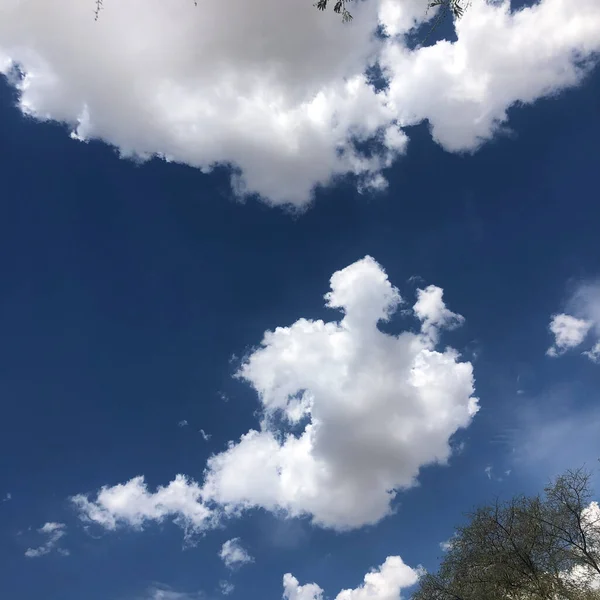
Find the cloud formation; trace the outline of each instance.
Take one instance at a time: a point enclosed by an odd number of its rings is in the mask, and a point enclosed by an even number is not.
[[[98,492],[94,501],[90,501],[86,495],[81,494],[74,496],[71,500],[84,520],[98,524],[109,530],[114,530],[121,524],[140,530],[148,522],[160,522],[166,519],[171,519],[183,528],[187,536],[214,525],[214,516],[211,510],[203,504],[200,486],[183,475],[177,475],[175,479],[166,486],[158,488],[156,492],[149,492],[143,476],[134,477],[124,484],[120,484],[110,487],[105,486]]]
[[[149,493],[141,476],[111,488],[102,488],[94,501],[82,495],[73,498],[83,517],[113,530],[119,523],[141,528],[146,520],[173,518],[189,531],[204,530],[220,518],[257,507],[290,517],[308,515],[316,525],[341,530],[378,522],[391,512],[391,504],[398,491],[413,486],[422,467],[436,463],[444,464],[451,455],[450,439],[459,429],[467,427],[478,410],[471,363],[461,362],[459,353],[450,347],[438,348],[440,333],[461,323],[464,319],[445,307],[442,290],[432,285],[420,291],[412,312],[412,321],[400,335],[386,334],[377,327],[380,322],[388,320],[403,300],[381,266],[368,256],[331,276],[331,291],[324,296],[328,307],[342,311],[342,320],[329,322],[301,319],[289,326],[266,332],[260,346],[250,352],[237,374],[257,392],[262,411],[260,427],[247,433],[208,460],[202,486],[180,475],[165,488]]]
[[[584,282],[573,293],[567,304],[567,309],[570,314],[566,313],[555,314],[551,318],[549,329],[554,337],[554,344],[545,352],[548,356],[557,357],[572,349],[579,347],[591,336],[593,345],[581,353],[594,363],[600,363],[600,281]]]
[[[250,563],[254,562],[253,557],[242,547],[240,538],[233,538],[224,543],[219,553],[219,556],[226,566],[231,569],[234,569]]]
[[[358,588],[341,590],[334,600],[401,600],[401,593],[403,589],[413,586],[421,574],[421,569],[413,569],[405,564],[399,556],[389,556],[381,566],[365,575],[363,583]],[[284,600],[323,600],[323,590],[315,583],[300,585],[297,579],[289,573],[284,575],[283,582],[284,591],[283,596]]]
[[[221,580],[219,583],[219,588],[221,595],[227,596],[231,594],[235,590],[235,586],[234,584],[230,582],[225,580]]]
[[[408,138],[403,128],[428,120],[434,140],[450,151],[474,151],[507,122],[507,109],[516,103],[528,103],[580,82],[600,49],[600,6],[596,0],[545,0],[512,14],[508,3],[476,1],[456,25],[457,40],[409,50],[404,34],[433,16],[425,0],[371,0],[353,5],[354,21],[344,25],[333,11],[317,12],[311,0],[287,3],[276,0],[230,0],[225,11],[220,3],[195,4],[190,0],[133,0],[106,3],[97,23],[93,18],[94,1],[4,0],[0,14],[0,69],[20,92],[19,108],[34,119],[67,122],[76,140],[102,139],[126,157],[147,158],[157,156],[209,171],[217,164],[233,166],[232,184],[237,194],[257,193],[271,203],[302,206],[309,202],[316,186],[329,184],[337,175],[357,175],[359,188],[384,188],[382,170],[406,150]],[[377,63],[386,79],[384,89],[376,89],[365,72]],[[378,150],[367,155],[359,150],[356,142],[375,141]],[[386,36],[373,36],[378,27]]]
[[[195,593],[179,592],[167,586],[157,585],[153,585],[147,592],[144,597],[146,600],[201,600],[206,596],[199,592]]]
[[[36,558],[48,554],[53,551],[66,556],[70,553],[68,551],[58,546],[59,542],[66,534],[66,525],[62,523],[48,522],[36,531],[40,534],[43,535],[46,539],[45,543],[36,548],[28,548],[25,552],[25,556],[29,558]]]
[[[378,322],[387,320],[403,300],[379,264],[369,256],[332,275],[327,305],[344,312],[341,322],[328,322],[300,319],[290,326],[267,332],[260,346],[249,355],[238,374],[255,389],[261,402],[264,415],[260,430],[252,430],[225,451],[209,459],[203,491],[206,497],[232,512],[252,507],[285,512],[292,516],[310,515],[316,524],[337,529],[353,528],[377,522],[388,514],[397,491],[414,485],[420,468],[431,463],[444,463],[451,454],[449,439],[460,428],[467,427],[479,407],[473,395],[472,364],[460,361],[458,353],[449,347],[440,352],[436,347],[440,330],[463,319],[446,309],[440,288],[420,289],[413,313],[421,323],[419,332],[404,331],[396,337],[378,330]]]

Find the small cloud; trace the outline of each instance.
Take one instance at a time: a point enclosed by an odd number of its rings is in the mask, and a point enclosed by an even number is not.
[[[253,558],[241,545],[240,538],[233,538],[233,539],[226,541],[223,545],[219,554],[220,557],[228,568],[233,569],[240,567],[245,564],[254,562]]]
[[[567,304],[568,313],[553,314],[548,328],[555,337],[554,344],[545,352],[548,356],[557,357],[574,348],[578,347],[589,338],[592,340],[592,347],[583,351],[582,355],[595,363],[600,364],[600,280],[582,282],[571,296]]]
[[[439,543],[440,549],[444,552],[448,552],[453,546],[455,536],[452,536],[450,539],[443,541]]]
[[[506,476],[507,478],[511,473],[511,469],[505,470],[503,474],[503,476],[495,476],[493,473],[493,468],[490,464],[490,466],[486,467],[484,471],[490,481],[491,480],[502,482]]]
[[[159,585],[153,585],[146,593],[144,596],[144,600],[200,600],[203,598],[203,594],[199,592],[195,593],[182,592],[176,591],[167,586]]]
[[[234,584],[228,581],[223,580],[219,582],[219,587],[221,594],[226,596],[231,594],[234,590],[235,588]]]
[[[461,455],[464,451],[466,447],[466,443],[463,439],[461,441],[455,444],[451,444],[452,450],[454,455],[456,456]]]
[[[188,421],[184,419],[178,422],[178,426],[181,428],[187,427],[188,425]]]
[[[55,550],[60,554],[64,556],[70,555],[68,551],[57,546],[60,539],[66,535],[66,526],[64,523],[48,522],[36,531],[40,534],[47,537],[46,542],[37,548],[28,548],[25,553],[25,556],[29,558],[36,558],[47,554]]]
[[[412,275],[407,279],[407,283],[411,284],[420,285],[424,283],[425,281],[422,276],[416,275]]]
[[[550,332],[554,335],[555,340],[553,345],[547,350],[546,354],[551,357],[556,357],[562,355],[568,350],[577,347],[583,342],[592,326],[592,322],[587,320],[577,318],[567,314],[553,314],[549,327]]]
[[[585,356],[590,360],[596,364],[600,364],[600,341],[598,341],[591,349],[582,353]]]
[[[9,492],[7,492],[2,500],[2,502],[7,502],[11,500],[12,500],[12,494]]]
[[[211,439],[212,435],[210,434],[205,432],[204,429],[200,429],[199,432],[201,435],[204,441],[208,442]]]

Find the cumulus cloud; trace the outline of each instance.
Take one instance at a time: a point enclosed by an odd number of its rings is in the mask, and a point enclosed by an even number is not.
[[[413,486],[421,466],[438,462],[444,464],[451,452],[449,438],[459,429],[468,426],[478,407],[473,391],[472,364],[460,361],[458,353],[449,347],[442,352],[435,348],[441,328],[460,319],[443,305],[441,289],[431,287],[419,292],[413,313],[422,322],[419,332],[405,331],[396,337],[380,331],[376,324],[387,319],[402,301],[398,290],[392,286],[381,266],[368,256],[333,275],[326,305],[344,312],[340,322],[328,322],[299,319],[295,324],[266,333],[261,345],[250,354],[238,374],[257,391],[265,415],[260,429],[249,432],[224,452],[209,459],[203,491],[206,497],[233,512],[242,508],[259,507],[292,515],[310,515],[316,524],[341,530],[376,522],[388,514],[397,490]]]
[[[336,596],[335,600],[401,600],[401,593],[403,589],[413,586],[418,580],[421,573],[420,569],[413,569],[405,564],[399,556],[389,556],[379,568],[365,575],[363,584],[356,588],[343,590]],[[300,585],[297,579],[289,573],[284,575],[283,582],[284,592],[282,597],[286,600],[323,600],[323,590],[315,583]]]
[[[202,503],[200,486],[183,475],[178,476],[165,487],[160,487],[154,492],[149,492],[143,476],[134,477],[125,484],[119,484],[112,487],[103,487],[98,493],[94,501],[90,501],[86,495],[80,494],[70,498],[84,520],[98,524],[109,530],[114,530],[120,525],[126,525],[139,530],[148,522],[160,522],[169,518],[182,527],[186,533],[190,535],[209,527],[214,523],[214,513]]]
[[[207,442],[211,439],[212,436],[203,429],[200,429],[199,432],[204,441]]]
[[[553,315],[550,322],[549,329],[554,336],[554,343],[547,351],[547,355],[554,357],[559,356],[571,349],[581,346],[589,336],[593,339],[593,345],[581,353],[593,362],[600,363],[600,282],[594,281],[581,283],[571,296],[567,304],[568,313],[562,313]]]
[[[62,523],[48,522],[36,531],[47,539],[40,547],[32,548],[28,548],[25,552],[25,556],[31,558],[36,558],[48,554],[53,551],[55,551],[65,556],[69,554],[68,550],[58,547],[59,542],[66,534],[66,525]]]
[[[257,193],[272,203],[302,206],[310,200],[314,188],[347,173],[359,176],[359,187],[384,188],[382,172],[408,145],[404,127],[428,120],[435,140],[451,151],[472,151],[492,136],[507,120],[507,108],[516,103],[529,103],[579,82],[600,49],[600,7],[597,0],[545,0],[512,14],[509,2],[475,2],[456,26],[457,41],[409,49],[404,34],[433,16],[425,0],[371,0],[353,5],[354,21],[344,25],[333,11],[317,12],[311,0],[287,3],[276,0],[230,0],[225,11],[220,3],[194,3],[190,0],[134,0],[107,2],[97,23],[93,18],[94,2],[29,0],[4,0],[0,14],[0,67],[20,93],[19,106],[24,113],[38,119],[68,123],[76,140],[101,139],[117,148],[122,156],[144,158],[158,156],[209,171],[217,164],[233,166],[233,188],[238,194]],[[383,89],[375,89],[365,72],[377,63],[387,80]],[[379,150],[368,154],[359,152],[356,142],[375,141]],[[378,27],[386,36],[373,36]]]
[[[233,569],[240,567],[245,564],[252,563],[254,560],[252,556],[242,547],[240,538],[233,538],[224,543],[218,555],[227,567]]]
[[[450,442],[454,433],[470,424],[478,409],[471,364],[461,360],[458,352],[450,347],[437,348],[441,330],[458,325],[463,319],[446,308],[441,289],[432,286],[417,292],[418,298],[411,312],[413,319],[400,335],[386,334],[377,327],[404,301],[380,265],[368,256],[331,276],[331,291],[324,296],[328,307],[342,311],[341,321],[326,322],[301,318],[290,326],[266,332],[262,342],[243,362],[237,375],[256,391],[263,411],[259,429],[249,431],[207,462],[203,486],[180,476],[168,486],[149,494],[141,476],[121,485],[102,489],[94,501],[79,495],[74,500],[84,517],[112,529],[120,523],[141,527],[145,521],[173,517],[190,529],[203,529],[224,515],[235,515],[246,509],[259,508],[289,516],[308,515],[316,525],[342,530],[375,523],[389,514],[397,491],[414,485],[421,467],[447,461],[452,452]]]

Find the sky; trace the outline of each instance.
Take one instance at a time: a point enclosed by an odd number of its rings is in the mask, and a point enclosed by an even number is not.
[[[230,1],[226,8],[184,0],[106,2],[95,21],[93,2],[0,0],[0,445],[0,595],[11,600],[178,600],[260,598],[295,600],[408,600],[423,569],[436,569],[445,543],[473,506],[519,493],[537,493],[550,478],[573,466],[596,467],[600,451],[600,274],[597,140],[600,135],[600,6],[596,0],[541,0],[535,4],[474,1],[460,22],[445,22],[423,43],[435,15],[422,0],[368,0],[355,4],[350,25],[304,1]]]

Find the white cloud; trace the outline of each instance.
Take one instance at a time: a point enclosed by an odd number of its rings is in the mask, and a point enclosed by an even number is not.
[[[181,420],[178,422],[178,426],[181,428],[187,427],[188,425],[188,421],[184,419],[185,420]]]
[[[455,540],[455,536],[452,536],[450,539],[443,541],[439,543],[440,549],[444,552],[448,552],[453,546]]]
[[[449,310],[445,305],[443,301],[443,293],[442,289],[431,284],[428,288],[416,290],[418,299],[413,308],[415,314],[422,322],[422,329],[431,336],[436,336],[440,328],[451,329],[458,327],[464,323],[464,317]]]
[[[110,530],[116,529],[118,525],[126,525],[141,530],[146,522],[155,521],[160,522],[167,518],[172,519],[185,530],[187,536],[213,525],[215,517],[212,511],[202,503],[200,486],[183,475],[179,475],[165,487],[159,487],[155,493],[149,493],[143,476],[136,477],[124,484],[119,484],[112,487],[103,487],[98,493],[96,499],[92,501],[85,495],[80,494],[71,498],[84,520],[96,523]]]
[[[237,568],[245,564],[254,562],[253,557],[245,550],[241,544],[240,538],[233,538],[224,543],[219,553],[219,556],[227,567],[232,569]]]
[[[11,500],[12,498],[12,494],[9,492],[7,492],[2,500],[2,502],[7,502]]]
[[[385,187],[381,170],[406,149],[407,137],[401,128],[428,119],[434,139],[451,151],[475,150],[507,121],[506,110],[515,103],[529,103],[579,82],[600,47],[600,6],[596,0],[546,0],[512,14],[507,3],[475,1],[456,27],[458,40],[409,50],[403,34],[426,18],[425,0],[373,0],[353,5],[354,21],[345,26],[333,11],[317,12],[311,0],[287,3],[276,0],[231,0],[225,11],[219,3],[201,3],[196,8],[191,0],[135,0],[108,2],[97,23],[93,19],[93,1],[3,0],[0,17],[0,69],[9,74],[16,63],[25,75],[22,81],[10,76],[20,92],[20,110],[40,120],[56,120],[71,124],[76,139],[100,138],[118,148],[122,155],[144,157],[158,155],[208,171],[216,164],[232,164],[239,172],[233,182],[237,193],[257,192],[274,203],[306,204],[315,185],[328,184],[334,176],[351,172],[362,177],[361,187]],[[368,66],[378,61],[390,85],[378,94],[364,74]],[[381,151],[370,158],[358,152],[352,141],[374,139],[381,141]],[[372,35],[379,24],[392,36],[380,41]]]
[[[379,568],[365,575],[363,584],[356,588],[343,590],[336,596],[335,600],[401,600],[401,593],[403,589],[413,586],[418,580],[421,573],[420,569],[413,569],[406,565],[399,556],[389,556]],[[324,591],[315,583],[300,585],[297,579],[288,572],[283,579],[284,592],[282,597],[286,600],[322,600]]]
[[[332,275],[330,292],[325,296],[328,307],[340,309],[344,316],[338,323],[300,319],[293,324],[265,334],[262,344],[248,356],[237,374],[257,391],[263,414],[259,430],[251,430],[224,451],[208,459],[203,486],[182,477],[151,495],[140,477],[111,488],[103,488],[93,502],[83,495],[73,499],[86,518],[113,530],[119,522],[141,528],[145,520],[173,517],[195,531],[213,525],[219,514],[234,515],[245,509],[260,508],[290,516],[308,515],[317,525],[337,529],[349,529],[377,522],[391,512],[391,503],[399,490],[413,486],[422,467],[436,463],[445,464],[452,452],[450,441],[453,434],[469,425],[478,408],[470,362],[461,362],[458,352],[448,346],[442,351],[436,347],[441,328],[454,326],[463,319],[445,309],[441,289],[430,287],[419,292],[413,312],[422,325],[417,333],[407,330],[396,336],[379,331],[377,323],[387,319],[402,301],[381,266],[369,256]]]
[[[554,343],[547,351],[547,355],[554,357],[559,356],[569,350],[580,346],[590,333],[595,342],[591,348],[581,353],[594,363],[600,363],[600,282],[595,281],[581,283],[571,296],[567,304],[568,313],[561,313],[552,316],[549,328],[555,339]]]
[[[583,355],[590,359],[591,361],[596,363],[600,363],[600,340],[589,350],[583,352]]]
[[[145,595],[146,600],[200,600],[203,598],[203,594],[199,593],[190,593],[177,591],[167,586],[155,585],[149,589]]]
[[[468,426],[478,407],[473,396],[472,364],[460,361],[457,352],[449,348],[442,352],[435,349],[440,326],[447,325],[448,319],[435,320],[436,314],[448,315],[442,302],[424,306],[421,291],[414,312],[422,320],[420,333],[404,332],[397,337],[378,330],[377,323],[388,318],[402,300],[397,289],[392,286],[382,268],[369,256],[332,275],[327,304],[344,312],[341,322],[300,320],[290,326],[266,333],[262,343],[247,359],[238,374],[257,390],[265,414],[260,431],[251,430],[226,451],[209,459],[204,488],[205,496],[232,512],[253,506],[295,515],[309,514],[318,525],[341,529],[375,523],[388,514],[396,490],[413,486],[420,467],[436,462],[445,463],[451,452],[448,439],[459,429]],[[293,434],[286,429],[285,422],[301,429]]]
[[[292,574],[288,573],[283,576],[283,585],[284,589],[283,598],[286,600],[322,600],[323,596],[323,590],[315,583],[300,585],[298,581]]]
[[[556,357],[559,356],[568,350],[576,347],[582,343],[590,330],[592,323],[583,319],[579,319],[563,313],[552,316],[549,328],[550,332],[554,335],[555,339],[554,343],[547,351],[548,356]]]
[[[31,558],[36,558],[48,554],[54,550],[65,556],[69,554],[68,550],[58,547],[58,543],[66,534],[66,525],[62,523],[48,522],[36,531],[45,537],[47,537],[45,543],[36,548],[28,548],[25,552],[25,556]]]
[[[200,429],[199,432],[201,435],[204,441],[208,442],[211,438],[212,437],[211,434],[205,432],[204,429]]]
[[[492,466],[487,466],[484,470],[487,477],[490,479],[492,478]]]
[[[228,581],[224,580],[223,580],[219,582],[219,589],[221,593],[221,594],[226,596],[232,594],[235,589],[235,588],[234,584]]]

